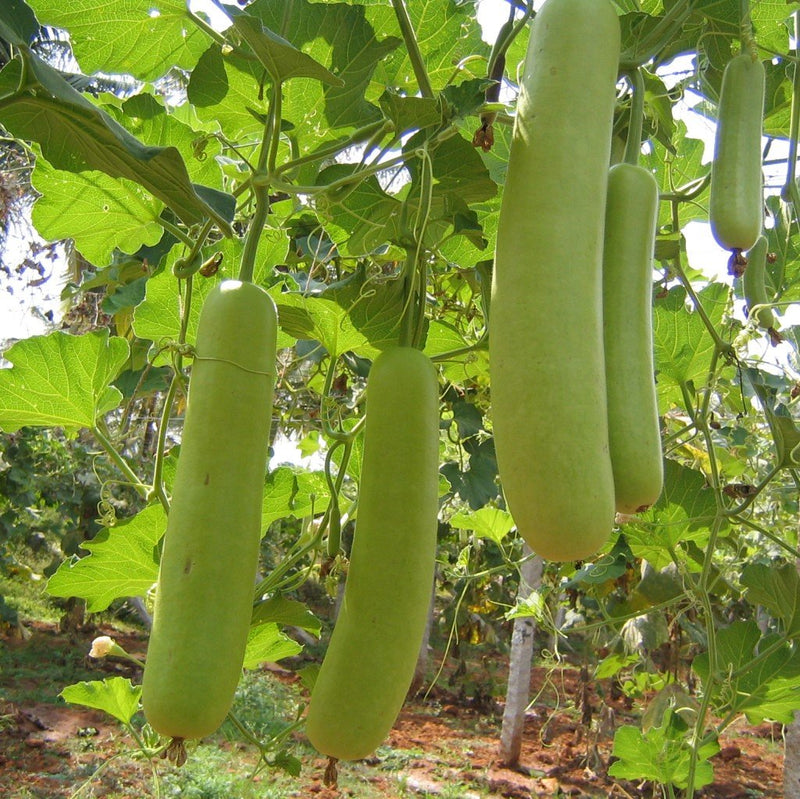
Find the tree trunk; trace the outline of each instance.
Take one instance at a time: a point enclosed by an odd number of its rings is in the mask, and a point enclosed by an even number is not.
[[[793,722],[785,728],[784,772],[783,777],[784,799],[800,799],[800,713],[796,713]],[[795,564],[800,572],[800,560]]]
[[[502,765],[511,768],[518,767],[521,748],[525,713],[529,700],[534,636],[536,625],[532,617],[519,617],[514,620],[513,627],[506,701],[502,721],[499,754]],[[543,562],[538,555],[525,561],[521,567],[521,577],[517,595],[522,598],[527,596],[542,584]],[[533,554],[526,544],[523,555],[528,556]]]

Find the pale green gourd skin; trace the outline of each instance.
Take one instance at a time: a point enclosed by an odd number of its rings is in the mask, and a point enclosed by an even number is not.
[[[367,413],[356,525],[343,601],[324,660],[313,688],[306,720],[306,735],[318,751],[335,759],[352,760],[367,757],[384,741],[396,719],[412,681],[430,604],[434,573],[438,504],[439,428],[438,382],[433,364],[421,351],[408,347],[397,347],[383,352],[374,362],[368,378],[366,405]]]
[[[519,532],[533,550],[547,560],[566,561],[591,557],[609,539],[615,516],[614,485],[609,452],[602,322],[602,257],[604,216],[621,33],[615,11],[607,0],[547,0],[534,21],[523,76],[498,229],[490,311],[490,358],[493,428],[499,471],[507,503]]]
[[[603,276],[604,336],[610,451],[615,485],[616,511],[632,515],[650,506],[659,498],[663,484],[663,459],[654,372],[652,313],[653,254],[657,222],[659,189],[653,175],[643,167],[625,163],[613,166],[609,172],[606,213]]]
[[[768,330],[777,328],[777,322],[772,309],[768,307],[769,299],[767,295],[765,281],[765,274],[768,244],[766,237],[761,235],[748,253],[748,262],[742,277],[742,288],[749,314],[755,309],[756,318],[760,327]],[[759,308],[755,306],[766,306]]]
[[[709,218],[712,234],[719,245],[728,250],[747,250],[753,246],[761,232],[763,224],[762,128],[765,87],[765,71],[762,63],[751,58],[748,53],[733,58],[725,67],[719,104],[714,156],[711,168],[711,184]]]
[[[160,734],[177,738],[202,738],[218,728],[229,710],[240,677],[252,610],[261,531],[261,510],[272,414],[277,326],[275,304],[259,286],[228,279],[212,289],[201,310],[181,446],[159,574],[154,615],[142,685],[142,701],[146,719]]]

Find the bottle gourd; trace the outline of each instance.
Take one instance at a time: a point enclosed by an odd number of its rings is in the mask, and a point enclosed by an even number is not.
[[[659,193],[655,177],[644,167],[628,163],[613,165],[609,172],[604,240],[603,283],[604,344],[609,425],[609,441],[615,488],[616,511],[631,515],[649,507],[659,498],[663,483],[663,458],[654,371],[652,313],[653,256],[657,221]]]
[[[241,673],[251,616],[261,532],[261,512],[273,402],[277,324],[274,302],[262,288],[246,282],[226,279],[212,289],[201,310],[181,445],[158,580],[154,614],[143,679],[142,700],[146,719],[157,732],[175,739],[204,737],[218,728],[228,713]]]
[[[381,352],[371,367],[367,385],[363,459],[356,525],[343,600],[327,651],[312,691],[306,722],[306,734],[316,749],[332,758],[348,760],[364,758],[380,745],[394,724],[412,680],[430,604],[433,585],[438,507],[439,426],[438,382],[434,366],[420,350],[402,346]]]
[[[762,121],[765,91],[765,72],[763,64],[748,53],[743,53],[730,60],[724,69],[719,102],[714,154],[712,162],[709,219],[712,234],[719,245],[727,250],[747,250],[755,244],[763,228]]]
[[[591,557],[609,538],[615,515],[614,485],[609,450],[602,317],[602,263],[604,218],[620,47],[620,29],[616,13],[609,0],[546,0],[533,22],[522,79],[498,227],[490,311],[490,360],[493,428],[499,472],[508,506],[520,533],[534,551],[547,560],[566,561]]]

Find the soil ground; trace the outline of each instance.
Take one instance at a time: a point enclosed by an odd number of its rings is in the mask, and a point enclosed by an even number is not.
[[[110,633],[133,655],[145,652],[144,636],[105,629],[63,635],[54,625],[27,625],[27,636],[0,636],[0,796],[10,799],[50,799],[56,797],[130,799],[157,796],[236,799],[298,797],[377,799],[381,797],[440,797],[450,799],[561,797],[646,797],[662,795],[649,784],[634,785],[607,776],[614,730],[623,723],[638,724],[638,710],[624,696],[611,700],[606,686],[581,683],[578,669],[533,669],[531,695],[538,697],[526,717],[520,769],[512,770],[500,766],[497,754],[502,707],[497,699],[455,692],[441,682],[431,691],[408,702],[385,745],[369,760],[340,766],[338,788],[324,785],[325,760],[314,754],[300,732],[293,733],[292,752],[303,764],[297,778],[271,768],[250,776],[259,756],[256,749],[235,736],[222,734],[190,751],[188,763],[180,769],[164,761],[150,762],[136,756],[135,739],[118,723],[105,713],[64,703],[57,695],[66,683],[120,675],[138,682],[137,667],[110,659],[99,661],[87,657],[92,637]],[[782,798],[782,730],[778,725],[746,726],[736,724],[713,759],[715,782],[695,795],[717,799]],[[296,673],[273,667],[257,672],[255,680],[299,709],[307,695]],[[571,699],[581,690],[590,702],[582,719]]]

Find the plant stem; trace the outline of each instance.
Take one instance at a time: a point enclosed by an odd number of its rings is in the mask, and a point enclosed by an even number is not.
[[[308,154],[286,162],[275,168],[274,174],[279,175],[303,165],[337,155],[342,150],[368,140],[379,135],[385,135],[395,128],[389,120],[381,119],[354,131],[346,140],[333,143]]]
[[[419,88],[421,95],[428,98],[434,98],[435,96],[419,46],[415,32],[405,4],[403,0],[392,0],[392,6],[399,24],[406,47]]]
[[[255,210],[247,230],[238,279],[244,282],[252,282],[254,277],[256,252],[269,214],[269,182],[256,184],[253,180],[252,188],[255,204]],[[257,174],[274,171],[280,136],[280,124],[282,113],[282,84],[275,81],[272,85],[272,92],[267,121],[257,163]]]
[[[119,452],[111,440],[104,422],[102,419],[98,419],[95,425],[91,430],[92,433],[117,467],[125,476],[134,488],[141,496],[146,498],[150,490],[150,486],[144,485],[127,461]]]
[[[625,163],[638,166],[641,150],[644,108],[645,86],[641,68],[629,71],[628,77],[630,81],[632,93],[628,132],[624,157]]]
[[[162,217],[159,217],[157,221],[159,225],[174,236],[188,247],[191,248],[195,245],[195,240],[186,232],[176,225],[175,225]]]
[[[176,392],[181,379],[179,373],[175,371],[164,399],[160,421],[156,447],[153,481],[153,491],[165,510],[169,513],[169,500],[166,493],[163,478],[163,468],[165,456],[166,440],[170,415]]]

